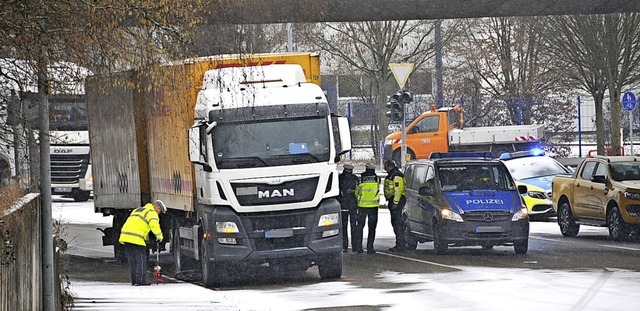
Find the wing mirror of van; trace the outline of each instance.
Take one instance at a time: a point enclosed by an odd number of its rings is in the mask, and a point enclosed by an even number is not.
[[[518,185],[518,192],[521,194],[527,194],[528,191],[527,186],[523,185]]]
[[[435,195],[435,191],[433,189],[426,187],[421,187],[418,189],[419,195],[428,196],[433,196]]]

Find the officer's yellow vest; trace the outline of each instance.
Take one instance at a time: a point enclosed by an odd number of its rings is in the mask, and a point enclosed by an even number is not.
[[[163,237],[159,222],[159,217],[152,204],[149,203],[144,206],[133,210],[123,226],[121,232],[119,239],[120,244],[129,243],[144,246],[146,246],[146,242],[149,231],[152,231],[156,237],[156,239],[162,241]]]
[[[379,184],[376,182],[361,182],[356,188],[356,196],[358,199],[358,206],[364,208],[375,208],[379,207]]]

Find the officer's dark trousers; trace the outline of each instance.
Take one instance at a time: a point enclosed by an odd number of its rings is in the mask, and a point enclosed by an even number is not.
[[[352,251],[357,251],[354,239],[356,235],[357,209],[352,207],[352,211],[347,210],[343,210],[341,214],[342,216],[342,222],[343,244],[343,250],[347,251],[348,247],[348,237],[349,235],[347,229],[348,225],[350,228],[350,233],[352,241]]]
[[[142,246],[134,244],[128,243],[124,243],[125,250],[130,269],[131,279],[132,285],[138,285],[146,283],[146,272],[148,257],[148,251],[146,246]]]
[[[355,249],[354,247],[354,251],[362,251],[363,232],[365,224],[365,219],[367,222],[368,229],[367,246],[367,251],[371,252],[375,251],[374,247],[374,243],[378,218],[378,208],[363,208],[359,207],[357,215],[357,236],[354,235],[354,244],[359,248]]]
[[[403,197],[396,208],[390,209],[390,214],[391,222],[396,239],[395,243],[395,247],[405,248],[404,225],[402,215],[402,211],[404,206],[407,200]],[[388,206],[391,206],[391,202],[393,202],[393,197],[391,197]]]

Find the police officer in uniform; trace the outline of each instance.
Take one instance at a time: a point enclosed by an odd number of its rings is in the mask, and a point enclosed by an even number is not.
[[[347,229],[348,225],[350,226],[352,245],[352,250],[356,251],[356,246],[354,243],[354,238],[356,230],[356,220],[358,208],[358,203],[355,194],[355,190],[358,183],[358,177],[353,174],[354,165],[347,164],[343,166],[343,171],[339,177],[339,184],[340,192],[339,201],[341,205],[342,215],[343,248],[343,252],[348,252],[348,237],[349,235]]]
[[[404,226],[402,216],[402,212],[406,202],[404,182],[405,184],[404,176],[397,166],[395,162],[391,160],[387,160],[384,165],[387,172],[387,175],[384,181],[384,195],[388,202],[388,208],[390,212],[391,222],[396,239],[395,246],[389,249],[389,251],[394,252],[404,251],[405,249]]]
[[[365,220],[367,220],[368,231],[367,244],[367,254],[375,254],[374,244],[376,229],[378,218],[379,196],[379,189],[380,179],[375,172],[375,166],[368,162],[365,167],[365,171],[361,175],[360,182],[356,187],[356,196],[358,200],[357,227],[357,231],[353,238],[353,250],[359,253],[363,253],[362,243]]]
[[[146,241],[151,230],[158,241],[163,241],[163,236],[159,222],[159,214],[166,212],[166,206],[162,201],[156,200],[153,204],[149,203],[133,210],[123,226],[121,232],[119,239],[119,243],[124,245],[125,251],[130,268],[131,280],[131,284],[136,286],[147,285],[151,285],[146,280],[147,257],[148,253]]]

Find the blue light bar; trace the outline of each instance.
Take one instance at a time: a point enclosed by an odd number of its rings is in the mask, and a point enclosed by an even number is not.
[[[495,158],[492,152],[451,152],[447,153],[437,152],[433,152],[429,155],[429,159],[443,159],[466,158],[474,158],[493,159]]]
[[[545,154],[543,150],[539,148],[535,148],[527,151],[520,151],[508,153],[502,153],[499,158],[501,160],[506,160],[525,157],[536,156],[544,156],[544,153]]]

